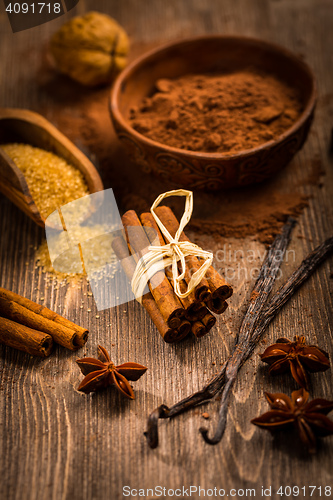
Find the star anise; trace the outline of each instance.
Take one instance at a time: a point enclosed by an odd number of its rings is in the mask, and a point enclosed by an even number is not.
[[[115,385],[116,387],[122,394],[131,399],[136,399],[132,388],[128,381],[136,381],[146,372],[147,367],[137,363],[129,362],[116,366],[112,362],[108,353],[104,347],[98,345],[98,359],[88,357],[80,359],[76,361],[85,377],[79,385],[78,390],[87,394],[93,392],[111,385]]]
[[[266,398],[271,408],[271,410],[256,418],[251,421],[253,424],[268,430],[273,431],[291,426],[295,426],[303,443],[307,446],[309,452],[313,454],[316,450],[317,437],[324,437],[333,434],[333,421],[326,416],[333,408],[333,401],[329,401],[321,398],[317,398],[307,403],[310,394],[303,388],[296,391],[292,392],[291,398],[282,393],[274,393],[276,394],[265,393]]]
[[[267,348],[261,356],[261,360],[270,365],[269,374],[280,374],[286,372],[289,368],[293,377],[301,387],[308,388],[308,377],[307,372],[315,372],[324,371],[328,369],[330,365],[329,356],[325,351],[314,345],[307,345],[304,336],[300,337],[296,336],[293,342],[286,338],[280,338],[273,344]]]

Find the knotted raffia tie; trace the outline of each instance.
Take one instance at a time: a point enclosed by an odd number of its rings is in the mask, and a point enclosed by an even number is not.
[[[152,246],[148,247],[148,251],[138,262],[132,278],[131,286],[136,299],[141,303],[142,296],[147,283],[154,274],[170,265],[172,266],[172,280],[175,293],[179,298],[186,298],[202,280],[206,272],[212,263],[213,258],[213,254],[188,241],[178,241],[184,228],[189,221],[191,217],[193,209],[193,192],[180,189],[170,191],[160,195],[153,204],[150,210],[163,236],[168,243],[163,246]],[[186,198],[184,214],[181,219],[178,230],[173,238],[169,232],[158,217],[154,210],[161,202],[164,199],[172,196],[185,196]],[[195,256],[200,258],[204,261],[200,268],[193,274],[184,293],[180,291],[180,283],[185,278],[186,265],[185,258],[188,256]],[[178,261],[180,261],[181,273],[178,269]]]

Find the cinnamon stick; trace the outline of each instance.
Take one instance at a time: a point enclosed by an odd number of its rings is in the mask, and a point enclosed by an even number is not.
[[[180,325],[185,312],[183,307],[177,296],[175,294],[171,285],[164,272],[160,271],[153,276],[149,282],[149,288],[164,319],[170,328],[177,329]],[[147,253],[150,244],[145,232],[135,211],[131,210],[123,214],[122,221],[126,234],[127,242],[130,247],[133,254],[139,254],[140,257]],[[129,227],[134,227],[138,230],[132,231],[129,236],[128,231]]]
[[[213,298],[214,300],[217,296],[223,300],[225,300],[231,297],[233,293],[233,289],[232,288],[221,275],[217,272],[213,266],[210,266],[207,271],[205,276],[209,284],[209,287],[212,293]]]
[[[205,325],[207,332],[214,326],[216,322],[216,318],[208,311],[206,315],[201,319],[202,323]]]
[[[210,266],[207,271],[204,279],[196,289],[196,294],[200,296],[202,286],[207,287],[213,295],[213,299],[218,297],[225,300],[231,296],[233,292],[232,288],[221,275],[217,272],[213,266]],[[180,224],[170,208],[166,206],[160,206],[155,209],[156,213],[164,225],[168,230],[172,236],[174,236]],[[188,282],[191,276],[201,265],[200,260],[196,257],[187,257],[189,265],[192,271],[185,280]],[[179,241],[190,241],[183,231]],[[203,296],[202,300],[206,302],[209,300],[211,294],[207,293]]]
[[[171,341],[173,342],[177,341],[177,342],[181,340],[187,336],[191,330],[191,323],[187,320],[184,318],[181,322],[180,326],[178,328],[177,333],[177,337]]]
[[[208,311],[204,304],[196,299],[194,292],[186,297],[179,299],[183,306],[185,310],[185,316],[188,320],[192,321],[196,321],[202,319]],[[143,213],[140,215],[140,219],[144,228],[150,228],[155,230],[160,244],[163,247],[166,243],[163,237],[155,220],[151,213]],[[147,238],[152,245],[154,241],[153,233],[150,231],[146,231]],[[170,267],[165,269],[165,273],[168,279],[172,282],[172,272]],[[185,281],[180,283],[180,290],[183,294],[187,288]]]
[[[150,315],[154,323],[165,342],[170,343],[178,341],[185,337],[189,333],[191,326],[188,321],[182,321],[177,329],[171,329],[164,320],[164,319],[151,293],[149,292],[142,297],[142,304]],[[120,260],[123,268],[128,278],[131,280],[136,266],[136,264],[133,256],[129,256],[128,248],[127,244],[123,238],[120,236],[113,239],[112,247],[119,260]]]
[[[204,302],[201,302],[196,299],[194,293],[189,294],[191,295],[181,299],[180,300],[185,310],[185,318],[191,321],[195,321],[200,320],[207,314],[208,310]],[[165,268],[165,273],[171,284],[172,283],[173,277],[172,271],[170,267]],[[187,288],[186,282],[180,282],[180,290],[183,294]]]
[[[228,303],[224,300],[219,297],[213,297],[213,293],[212,295],[208,298],[206,302],[208,309],[216,314],[220,315],[221,314],[227,309],[228,305]]]
[[[4,298],[0,298],[0,316],[8,319],[32,329],[41,332],[46,333],[52,337],[55,342],[71,350],[77,350],[79,346],[74,344],[76,332],[65,327],[34,312],[15,302],[3,297]]]
[[[176,217],[170,208],[166,206],[158,206],[155,210],[157,215],[172,237],[174,237],[179,227],[179,223]],[[197,257],[193,256],[189,256],[185,258],[186,264],[185,280],[188,284],[190,280],[193,273],[197,271],[201,266],[201,265]],[[205,301],[210,295],[209,284],[207,280],[203,278],[200,284],[196,287],[195,292],[195,296],[197,300],[201,301]],[[190,241],[183,231],[178,241]]]
[[[216,322],[216,318],[208,311],[203,302],[197,301],[193,292],[189,296],[184,299],[180,299],[185,309],[185,314],[188,319],[193,321],[191,330],[194,335],[199,338],[207,334]],[[151,228],[155,230],[161,246],[165,244],[166,242],[163,237],[155,220],[151,213],[142,213],[140,217],[143,227]],[[154,244],[152,232],[147,231],[147,236],[151,244]],[[172,273],[170,269],[165,269],[167,277],[171,280],[172,278]],[[186,290],[186,284],[181,282],[180,287],[182,293]],[[222,313],[227,308],[227,304],[225,301]],[[220,307],[218,311],[222,310]]]
[[[207,334],[215,324],[216,323],[216,319],[208,310],[206,314],[201,320],[202,321],[196,321],[192,323],[192,333],[198,338],[199,338]]]
[[[208,332],[204,324],[200,321],[196,321],[192,323],[192,327],[191,330],[195,337],[200,338],[207,334]]]
[[[18,349],[34,356],[45,357],[49,356],[51,352],[53,344],[53,340],[51,336],[47,334],[30,328],[24,325],[17,323],[6,318],[0,317],[0,343]]]
[[[74,331],[75,335],[73,343],[77,348],[84,346],[88,339],[88,330],[80,326],[61,316],[55,312],[42,305],[36,303],[20,295],[6,289],[0,287],[0,298],[10,300],[28,309],[33,312],[42,316],[63,326],[64,327]]]

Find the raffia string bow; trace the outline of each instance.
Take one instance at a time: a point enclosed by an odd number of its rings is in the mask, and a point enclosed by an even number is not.
[[[204,250],[199,246],[187,241],[178,241],[184,228],[189,221],[191,217],[193,209],[193,193],[187,190],[179,189],[164,193],[157,197],[150,210],[162,234],[168,242],[165,246],[152,246],[148,247],[148,251],[138,262],[132,280],[131,284],[134,295],[140,303],[146,285],[150,278],[159,271],[170,265],[172,266],[172,280],[175,293],[179,298],[186,298],[202,280],[206,272],[212,263],[213,257],[212,253]],[[164,199],[173,196],[186,196],[185,209],[174,239],[158,217],[154,210],[161,202]],[[180,282],[184,279],[186,267],[185,257],[194,256],[201,258],[204,262],[201,266],[192,276],[185,292],[180,292]],[[178,269],[179,260],[181,264],[181,273]]]

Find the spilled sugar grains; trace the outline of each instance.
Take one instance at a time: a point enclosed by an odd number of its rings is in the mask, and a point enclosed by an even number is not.
[[[112,231],[115,229],[111,226],[94,224],[93,226],[85,225],[79,225],[72,227],[70,233],[62,232],[49,237],[48,243],[45,239],[35,253],[36,266],[42,268],[43,272],[48,273],[48,280],[55,284],[68,283],[72,285],[77,285],[85,278],[97,279],[112,278],[116,270],[116,264],[117,260],[111,246],[112,240]],[[58,249],[58,257],[55,270],[52,264],[49,253],[48,246]],[[84,261],[84,267],[83,269],[81,258],[77,244],[78,241],[85,242]],[[70,251],[68,249],[68,242],[72,243]],[[92,296],[91,291],[87,295]]]

